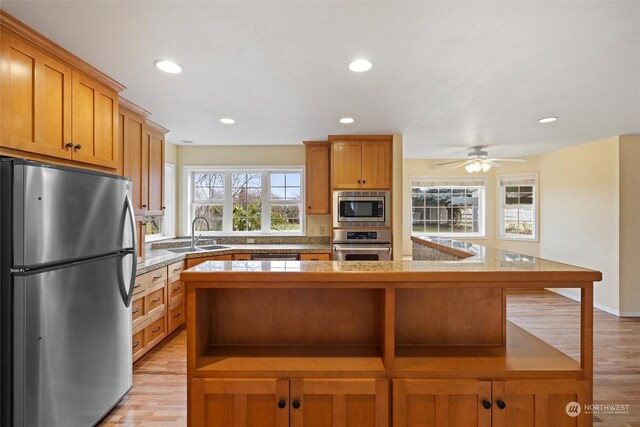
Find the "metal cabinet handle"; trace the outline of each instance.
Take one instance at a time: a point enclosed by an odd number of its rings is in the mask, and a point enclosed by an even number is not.
[[[483,400],[482,403],[482,404],[485,410],[486,409],[490,409],[492,405],[490,404],[492,403],[487,400]]]
[[[137,342],[132,346],[132,348],[136,348],[139,344],[140,346],[140,342],[139,341],[135,341]]]
[[[143,285],[141,284],[136,284],[132,287],[135,289],[136,288],[138,288]]]
[[[152,333],[156,333],[156,332],[160,331],[161,327],[159,327],[155,328],[153,331],[152,329]]]
[[[279,400],[278,404],[278,408],[283,409],[286,407],[286,403],[285,400],[281,399],[282,400]]]
[[[80,150],[82,148],[80,144],[75,144],[77,145],[73,146],[73,151],[76,152]]]
[[[73,143],[71,142],[67,142],[69,143],[65,144],[64,149],[65,147],[65,151],[69,151],[73,146]]]
[[[358,183],[361,183],[361,180],[358,180]]]
[[[178,287],[176,288],[172,288],[172,291],[175,292],[179,291],[181,288],[182,287]]]
[[[162,276],[154,276],[152,279],[152,281],[154,281],[158,279],[162,278]]]
[[[180,267],[176,267],[178,268],[175,268],[171,271],[174,271],[172,272],[179,271],[183,268]]]
[[[293,404],[292,402],[292,407],[295,409],[299,409],[300,407],[301,406],[299,401],[298,400],[294,400]]]
[[[366,180],[362,180],[363,185],[365,182],[366,184]]]
[[[142,204],[141,207],[143,208],[147,208],[147,205],[146,204]]]
[[[135,308],[137,309],[133,310],[132,314],[134,314],[140,311],[140,308]]]
[[[497,400],[496,403],[499,409],[502,410],[506,408],[506,404],[505,402],[501,400]]]
[[[180,311],[179,313],[176,314],[172,317],[176,318],[181,316],[181,315]]]
[[[151,301],[152,303],[156,303],[156,302],[160,301],[161,297],[158,297],[156,298]]]

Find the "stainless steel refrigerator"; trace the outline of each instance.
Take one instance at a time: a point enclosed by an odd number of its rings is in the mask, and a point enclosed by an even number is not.
[[[0,162],[0,363],[0,421],[2,426],[37,427],[69,427],[94,425],[110,411],[132,386],[131,327],[131,300],[136,267],[135,222],[129,194],[131,180],[113,175],[4,157]]]

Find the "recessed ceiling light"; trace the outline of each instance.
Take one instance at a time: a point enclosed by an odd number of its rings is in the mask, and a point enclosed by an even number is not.
[[[349,68],[351,71],[358,72],[364,72],[370,70],[372,67],[372,63],[365,59],[359,59],[353,61],[349,64]]]
[[[179,142],[187,144],[191,144],[195,143],[195,141],[189,140],[182,140]]]
[[[553,122],[557,120],[557,117],[545,117],[547,118],[542,118],[537,121],[540,123],[548,123]]]
[[[349,124],[354,123],[355,120],[352,118],[348,117],[344,117],[339,120],[341,124]]]
[[[182,66],[172,61],[166,60],[156,60],[154,63],[157,68],[165,72],[175,74],[180,73],[182,70]]]
[[[231,118],[221,118],[219,121],[224,124],[234,124],[235,122],[235,120]]]

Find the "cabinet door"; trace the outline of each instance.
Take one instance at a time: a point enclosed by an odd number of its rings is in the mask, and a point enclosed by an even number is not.
[[[163,215],[164,191],[164,137],[155,133],[147,132],[148,160],[148,192],[147,215]]]
[[[584,405],[590,403],[591,385],[590,381],[568,380],[507,380],[493,382],[493,427],[584,427],[592,425],[592,416],[584,413]],[[569,405],[575,401],[579,405]]]
[[[487,427],[491,426],[492,415],[491,408],[485,409],[482,401],[491,402],[491,381],[463,380],[393,380],[393,427],[474,427],[478,426]]]
[[[388,399],[389,395],[388,381],[383,379],[356,379],[350,380],[310,379],[291,380],[290,390],[291,402],[291,427],[329,427],[333,426],[354,427],[381,427],[389,425]]]
[[[145,140],[145,119],[141,116],[132,113],[124,112],[121,115],[121,124],[122,128],[120,134],[124,137],[123,145],[123,163],[124,175],[132,180],[132,200],[135,216],[144,216],[147,207],[148,167],[147,144]]]
[[[78,161],[108,168],[116,169],[119,161],[119,150],[117,142],[118,108],[118,94],[114,91],[78,71],[74,70],[72,80],[72,110],[73,114],[72,127],[72,141],[74,145],[72,159]]]
[[[389,189],[391,185],[391,144],[386,141],[364,141],[362,144],[362,188],[375,189]]]
[[[71,68],[47,55],[27,42],[3,29],[1,35],[1,47],[2,59],[0,79],[1,95],[1,146],[59,158],[71,159],[71,149],[65,145],[71,141]]]
[[[192,380],[189,414],[189,427],[287,427],[289,423],[289,380],[270,379],[210,379],[197,378]]]
[[[330,153],[328,143],[322,144],[318,143],[308,144],[305,143],[306,161],[306,192],[307,214],[330,214],[330,178],[329,174],[330,164]]]
[[[332,185],[334,189],[357,189],[361,187],[361,177],[362,173],[361,166],[361,151],[362,145],[361,141],[335,141],[332,145],[332,171],[333,183]]]

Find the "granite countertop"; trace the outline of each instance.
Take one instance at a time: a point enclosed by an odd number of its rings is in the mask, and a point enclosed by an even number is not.
[[[229,273],[251,276],[252,280],[262,280],[260,276],[269,276],[264,273],[281,273],[277,280],[300,280],[300,273],[306,273],[304,279],[310,281],[349,281],[360,280],[383,281],[436,281],[445,282],[505,280],[547,282],[545,287],[554,287],[553,282],[587,282],[600,281],[602,277],[600,272],[571,265],[486,247],[479,245],[475,245],[478,252],[471,256],[455,260],[439,261],[315,261],[311,262],[289,261],[268,262],[260,261],[209,261],[195,266],[183,273],[183,280],[200,280],[232,278]]]
[[[179,254],[171,252],[166,249],[149,249],[145,251],[145,260],[137,265],[137,270],[136,275],[140,275],[153,270],[185,259],[206,257],[233,254],[262,253],[331,253],[331,249],[330,245],[316,244],[281,244],[272,243],[268,244],[228,244],[229,248],[215,250],[201,251],[190,253]]]

